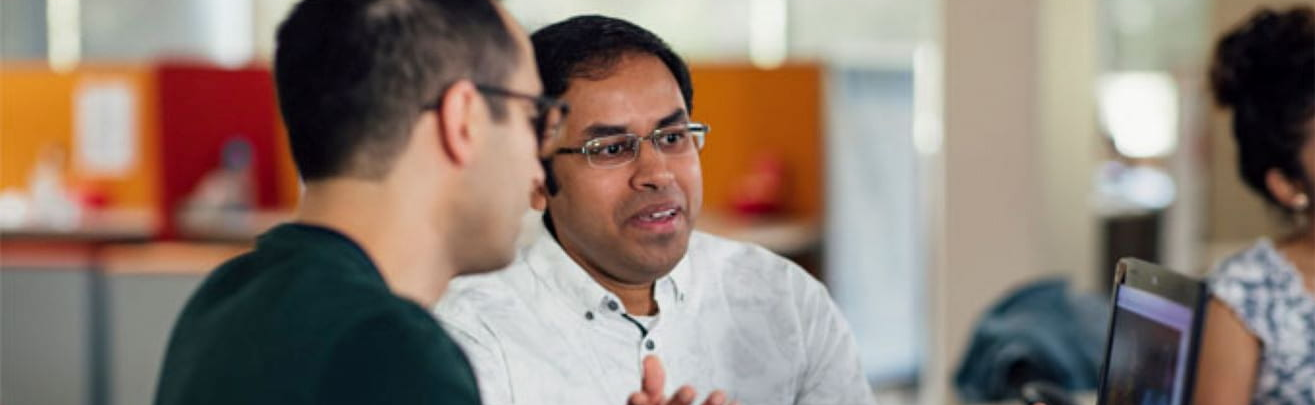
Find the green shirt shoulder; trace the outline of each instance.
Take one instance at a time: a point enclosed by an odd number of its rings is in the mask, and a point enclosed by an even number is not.
[[[397,403],[478,404],[479,398],[473,374],[464,355],[427,311],[417,304],[393,295],[366,254],[350,239],[329,229],[300,225],[283,225],[262,236],[254,250],[218,267],[203,283],[185,306],[171,336],[157,391],[156,404],[250,404]]]

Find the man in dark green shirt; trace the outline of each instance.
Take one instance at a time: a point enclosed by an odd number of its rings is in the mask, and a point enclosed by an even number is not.
[[[254,251],[219,267],[190,301],[175,329],[159,391],[158,403],[179,404],[212,403],[479,403],[474,381],[464,356],[420,306],[393,294],[365,252],[345,236],[328,228],[297,224],[279,226],[261,237]]]
[[[435,305],[453,275],[497,269],[510,263],[520,219],[543,175],[537,161],[542,138],[554,132],[566,108],[556,101],[538,96],[542,92],[526,34],[489,0],[303,0],[279,29],[274,68],[280,107],[288,131],[292,154],[306,188],[294,223],[274,228],[259,238],[254,250],[222,265],[209,276],[185,306],[170,339],[156,397],[156,404],[477,404],[480,398],[469,362],[425,308]]]

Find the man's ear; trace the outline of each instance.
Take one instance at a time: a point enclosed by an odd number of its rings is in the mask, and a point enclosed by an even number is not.
[[[448,87],[441,97],[438,112],[439,145],[443,148],[445,154],[455,165],[464,165],[472,159],[475,153],[474,134],[485,123],[478,121],[479,110],[476,103],[480,102],[481,97],[474,84],[467,80],[460,80]]]

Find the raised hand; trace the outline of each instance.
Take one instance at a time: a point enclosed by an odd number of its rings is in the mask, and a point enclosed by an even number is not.
[[[643,360],[643,373],[641,391],[633,393],[628,400],[628,405],[691,405],[697,394],[692,387],[685,385],[678,389],[670,399],[665,398],[662,392],[665,385],[665,372],[660,361],[656,356],[650,355]],[[717,390],[708,396],[703,405],[726,405],[727,398],[724,392]],[[728,405],[740,405],[737,400]]]

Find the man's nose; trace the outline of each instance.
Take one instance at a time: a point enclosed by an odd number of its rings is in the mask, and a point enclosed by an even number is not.
[[[660,152],[649,142],[641,142],[638,146],[636,159],[633,163],[635,172],[631,180],[632,189],[641,190],[664,190],[674,182],[674,175],[667,164],[667,157]]]

